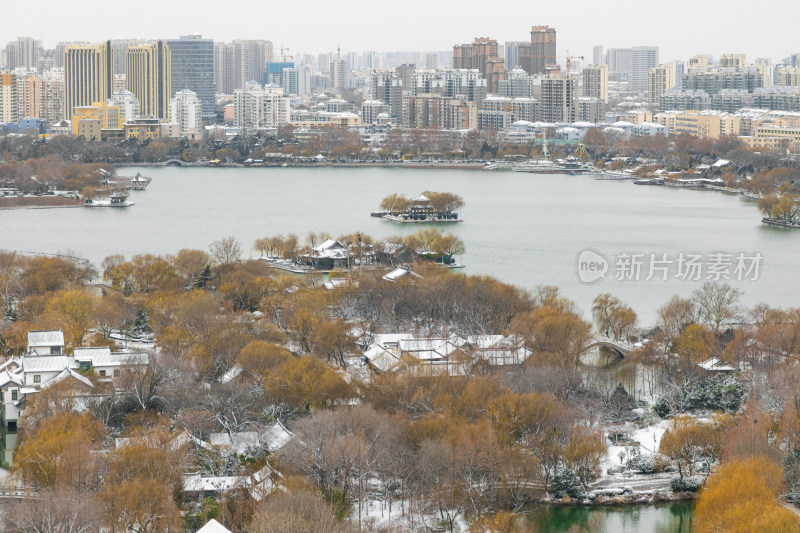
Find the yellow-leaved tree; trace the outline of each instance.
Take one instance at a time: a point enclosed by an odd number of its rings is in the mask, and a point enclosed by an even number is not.
[[[729,462],[721,466],[717,474],[701,492],[696,507],[696,533],[724,532],[729,533],[777,533],[797,531],[800,518],[780,505],[778,497],[783,488],[783,477],[781,469],[764,456],[760,456],[742,460]]]

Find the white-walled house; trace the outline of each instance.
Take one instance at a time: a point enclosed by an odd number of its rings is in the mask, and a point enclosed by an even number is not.
[[[26,354],[19,357],[13,357],[0,364],[0,419],[3,434],[16,432],[25,402],[27,396],[38,393],[66,380],[73,381],[79,391],[87,391],[94,388],[92,381],[86,376],[91,370],[101,381],[111,382],[120,377],[125,369],[146,368],[149,362],[147,353],[129,352],[112,352],[108,347],[94,348],[76,348],[71,356],[63,355],[64,337],[62,331],[30,331],[28,335],[28,349]],[[10,463],[12,450],[7,450],[2,462]]]
[[[60,355],[63,353],[64,343],[64,336],[62,331],[58,330],[36,330],[28,332],[27,355],[34,355],[43,356]]]
[[[120,377],[124,368],[145,368],[148,364],[148,357],[147,353],[141,352],[111,352],[110,348],[106,347],[87,347],[83,348],[75,348],[73,357],[81,370],[86,371],[93,369],[94,373],[99,377],[101,381],[108,382]]]

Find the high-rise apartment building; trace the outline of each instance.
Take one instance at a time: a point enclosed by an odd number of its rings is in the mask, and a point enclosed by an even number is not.
[[[520,66],[520,47],[524,47],[530,43],[523,41],[507,41],[505,44],[505,66],[509,71]]]
[[[541,82],[540,112],[541,120],[545,122],[574,122],[577,118],[577,97],[575,87],[575,81],[573,77],[569,75],[557,74],[551,74],[544,77]]]
[[[377,100],[388,106],[388,113],[396,118],[402,118],[403,93],[402,82],[400,78],[391,72],[382,71],[372,72],[371,81],[371,96],[373,100]]]
[[[114,91],[108,102],[112,105],[118,106],[124,122],[132,123],[135,118],[142,114],[139,101],[131,91],[126,90]]]
[[[664,92],[674,86],[675,78],[673,70],[673,65],[670,63],[660,65],[649,70],[648,75],[647,98],[650,103],[660,103],[660,99]]]
[[[113,92],[113,58],[111,44],[108,40],[105,44],[97,45],[67,45],[64,52],[65,92],[65,113],[67,119],[71,118],[75,106],[89,106],[94,102],[107,100]]]
[[[170,122],[179,125],[181,133],[194,133],[202,131],[203,126],[202,111],[202,104],[196,93],[188,89],[184,89],[177,92],[170,102]]]
[[[630,77],[632,70],[632,50],[629,48],[608,48],[606,55],[606,63],[609,69],[609,75],[615,77],[626,78]]]
[[[378,123],[378,116],[383,113],[387,113],[388,106],[382,102],[377,100],[365,100],[361,106],[361,115],[363,124],[374,124]]]
[[[5,58],[5,65],[10,71],[19,68],[27,68],[38,69],[40,50],[41,46],[39,42],[29,37],[19,37],[17,40],[8,42],[3,54]]]
[[[509,73],[508,79],[500,81],[498,95],[510,98],[524,98],[529,99],[533,97],[535,84],[534,77],[530,76],[521,68],[516,68]]]
[[[216,92],[224,94],[231,94],[237,89],[243,88],[248,82],[261,80],[267,64],[272,61],[273,51],[273,46],[270,41],[260,40],[235,40],[230,43],[214,43],[214,80]]]
[[[139,39],[113,39],[110,41],[113,58],[113,66],[114,70],[113,74],[116,76],[124,76],[126,73],[127,64],[126,63],[126,53],[128,48],[132,46],[139,46],[148,45],[150,41]]]
[[[482,37],[474,39],[473,43],[453,46],[453,67],[457,69],[477,69],[487,81],[487,88],[490,93],[497,93],[500,80],[506,79],[507,71],[505,67],[505,60],[498,56],[499,50],[497,40]]]
[[[438,68],[439,64],[438,58],[438,54],[434,53],[429,53],[425,55],[425,64],[427,69],[434,69]]]
[[[465,97],[451,98],[444,96],[427,94],[416,96],[405,96],[403,108],[403,122],[406,127],[416,129],[423,129],[427,128],[447,130],[473,130],[478,128],[478,108],[475,102],[468,101]]]
[[[608,66],[604,64],[592,64],[583,69],[583,96],[586,97],[596,98],[605,103],[608,103]]]
[[[737,71],[742,69],[746,64],[746,54],[736,54],[731,53],[727,54],[721,54],[719,61],[719,68],[732,68]]]
[[[678,86],[679,88],[682,84],[683,75],[685,74],[686,70],[686,63],[683,61],[677,60],[672,62],[673,67],[674,77],[673,86]]]
[[[395,68],[395,72],[401,82],[402,88],[405,91],[415,91],[414,80],[417,71],[416,64],[410,63],[405,63],[400,65]]]
[[[708,70],[690,69],[688,73],[683,76],[681,87],[684,89],[691,90],[702,90],[710,96],[717,94],[721,89],[729,89],[744,90],[751,92],[764,86],[764,77],[757,69],[751,70],[746,68],[737,72],[730,69],[720,71],[715,69]]]
[[[340,91],[342,91],[348,87],[348,68],[346,59],[337,54],[337,57],[333,59],[330,66],[332,87]]]
[[[40,87],[40,108],[39,117],[47,123],[51,125],[66,119],[67,115],[65,107],[65,71],[63,67],[61,68],[54,68],[43,72],[39,79]]]
[[[531,37],[530,46],[521,50],[520,66],[530,74],[545,73],[548,67],[557,63],[556,58],[556,29],[548,26],[532,26],[530,33]]]
[[[203,39],[201,35],[186,35],[178,39],[168,40],[167,45],[171,53],[171,83],[172,91],[176,93],[185,89],[192,91],[200,101],[202,106],[202,119],[208,121],[213,121],[215,117],[214,59],[214,43],[212,39]]]
[[[648,76],[650,69],[656,67],[659,63],[659,52],[658,47],[650,46],[641,46],[632,48],[631,59],[631,76],[629,86],[630,91],[644,92],[647,90]]]
[[[15,75],[8,73],[0,73],[0,122],[5,123],[12,123],[17,122],[17,81]]]
[[[139,100],[142,114],[152,115],[162,120],[169,120],[169,104],[172,93],[171,78],[171,51],[164,41],[158,41],[146,46],[132,46],[127,49],[126,54],[127,87]]]
[[[254,81],[246,84],[244,88],[234,91],[234,126],[247,130],[253,130],[267,128],[276,128],[288,122],[290,118],[290,99],[283,94],[283,89],[279,86],[262,86]]]
[[[777,84],[775,85],[794,87],[800,85],[800,68],[797,68],[789,66],[781,67],[777,70]]]
[[[698,54],[689,58],[688,69],[699,69],[703,70],[707,69],[712,65],[711,56],[704,54]]]
[[[601,45],[595,45],[593,48],[593,64],[596,65],[606,64],[606,61],[604,53],[604,47]]]
[[[306,95],[310,90],[311,66],[299,65],[301,66],[284,67],[281,76],[282,86],[285,94]]]
[[[41,100],[41,90],[39,77],[35,69],[31,68],[18,68],[14,70],[17,80],[17,120],[28,118],[40,118]]]

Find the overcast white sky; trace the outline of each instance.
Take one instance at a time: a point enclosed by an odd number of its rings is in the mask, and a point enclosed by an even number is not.
[[[170,38],[197,32],[216,40],[259,38],[289,47],[290,53],[334,51],[339,44],[343,51],[449,50],[452,44],[470,42],[475,36],[488,36],[500,42],[529,39],[530,26],[542,24],[557,28],[559,54],[568,49],[572,55],[585,55],[591,61],[592,46],[619,47],[659,45],[661,61],[686,58],[697,53],[745,52],[750,60],[760,57],[779,59],[800,50],[800,0],[669,0],[658,2],[643,0],[584,0],[535,2],[531,0],[483,1],[396,0],[380,2],[373,0],[347,0],[339,2],[271,0],[226,2],[202,0],[137,0],[130,2],[102,2],[95,0],[3,0],[0,5],[0,46],[21,35],[43,40],[46,47],[53,47],[57,41],[77,40],[98,41],[113,38]]]

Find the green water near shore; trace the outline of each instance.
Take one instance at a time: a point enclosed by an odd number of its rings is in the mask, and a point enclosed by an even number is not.
[[[536,509],[520,518],[519,523],[525,530],[534,533],[565,533],[569,532],[608,533],[692,533],[693,526],[692,504],[684,502],[673,503],[600,507],[548,506]]]

